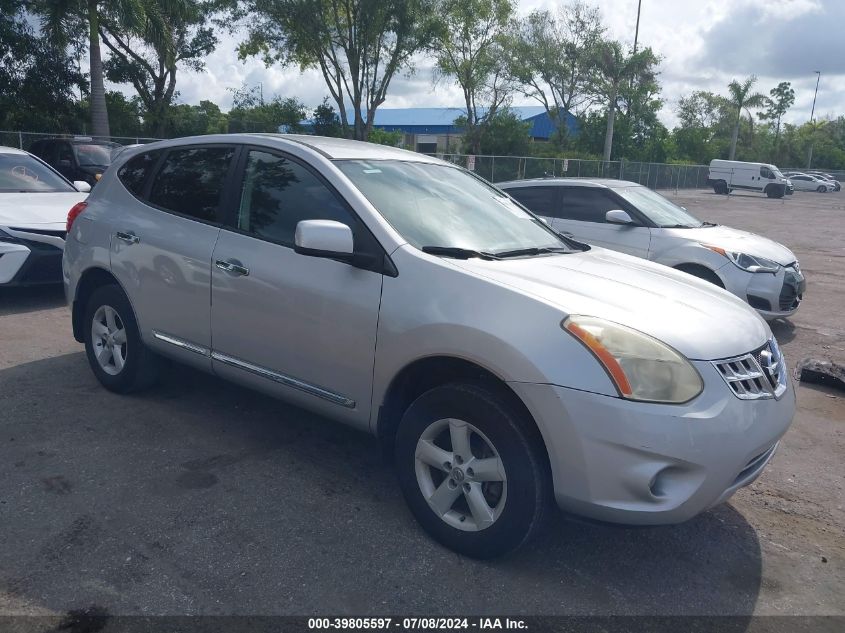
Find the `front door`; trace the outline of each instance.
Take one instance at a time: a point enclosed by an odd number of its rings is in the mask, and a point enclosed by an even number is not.
[[[604,187],[578,186],[563,186],[563,197],[559,214],[553,225],[556,230],[563,233],[571,233],[577,240],[644,258],[648,257],[651,236],[649,228],[640,224],[632,225],[623,225],[607,223],[605,219],[607,211],[619,209],[630,212],[630,208]]]
[[[363,427],[368,426],[382,274],[335,260],[297,254],[293,248],[296,225],[301,220],[324,219],[337,220],[352,227],[356,253],[373,248],[374,240],[340,196],[309,168],[289,156],[274,151],[250,148],[244,157],[237,214],[221,232],[212,259],[212,307],[213,367],[217,373]]]

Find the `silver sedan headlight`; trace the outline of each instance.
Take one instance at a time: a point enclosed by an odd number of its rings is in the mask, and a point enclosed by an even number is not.
[[[770,273],[775,274],[780,270],[781,265],[772,260],[739,252],[728,251],[722,248],[712,245],[702,244],[702,246],[727,258],[736,266],[745,271],[753,273]]]
[[[580,341],[596,358],[603,367],[623,398],[643,401],[678,404],[685,403],[700,394],[703,389],[703,382],[697,371],[685,357],[664,343],[644,333],[622,325],[594,317],[579,315],[571,315],[561,323],[562,327]]]

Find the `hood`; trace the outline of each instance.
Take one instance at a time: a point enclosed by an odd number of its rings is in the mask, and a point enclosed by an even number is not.
[[[67,219],[68,211],[77,203],[86,199],[89,194],[78,192],[62,192],[58,193],[0,193],[0,226],[23,228],[43,228],[47,224],[58,224],[65,225]]]
[[[795,262],[796,258],[793,252],[781,244],[756,234],[720,225],[693,229],[666,229],[679,237],[722,248],[726,250],[766,258],[784,266]]]
[[[689,358],[696,360],[710,360],[739,355],[761,347],[772,335],[769,327],[752,308],[725,290],[676,270],[638,258],[594,247],[589,252],[498,261],[456,260],[457,265],[466,270],[529,294],[560,307],[562,313],[594,316],[634,328],[668,344]]]

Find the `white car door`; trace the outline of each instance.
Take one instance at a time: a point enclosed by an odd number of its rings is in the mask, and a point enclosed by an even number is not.
[[[608,189],[600,187],[575,185],[561,187],[563,192],[560,209],[553,224],[555,229],[563,233],[570,233],[577,239],[581,241],[643,258],[648,258],[651,236],[650,228],[641,224],[628,205]],[[606,218],[607,211],[622,210],[630,214],[635,224],[626,225],[607,223]]]

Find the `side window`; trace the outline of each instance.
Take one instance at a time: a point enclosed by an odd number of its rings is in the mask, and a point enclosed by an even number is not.
[[[73,153],[69,143],[62,142],[57,144],[57,150],[58,156],[57,156],[59,163],[65,162],[72,164],[73,162]]]
[[[171,211],[204,221],[221,222],[220,198],[231,161],[236,150],[232,147],[185,147],[171,150],[167,155],[153,182],[149,197],[150,203]]]
[[[533,212],[539,215],[549,217],[559,217],[560,215],[557,195],[558,191],[558,187],[518,187],[507,190],[507,193],[526,207]]]
[[[117,174],[118,178],[126,188],[130,192],[137,197],[141,197],[148,177],[158,158],[160,152],[148,152],[134,157],[121,167]]]
[[[621,203],[601,189],[592,187],[565,187],[564,192],[561,218],[589,222],[604,223],[607,211],[623,208]]]
[[[769,168],[761,165],[760,170],[760,174],[761,178],[771,179],[775,177]]]
[[[315,219],[335,220],[344,223],[354,230],[357,223],[355,219],[333,192],[326,187],[315,175],[299,164],[281,156],[263,151],[253,150],[248,153],[237,219],[237,228],[253,235],[286,245],[293,246],[296,226],[299,221]]]

